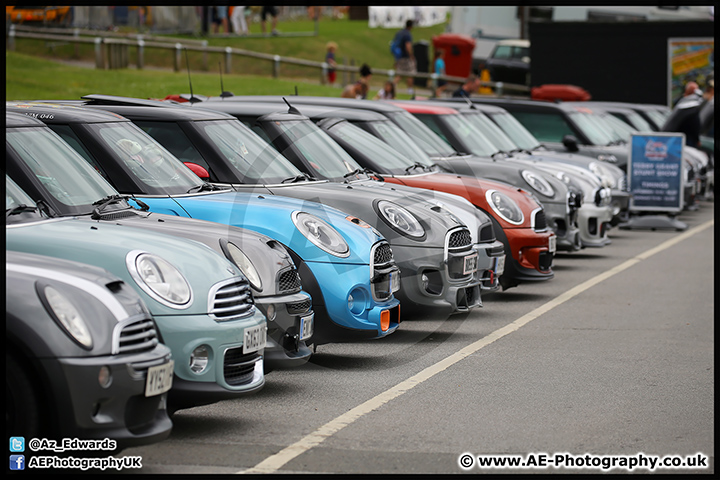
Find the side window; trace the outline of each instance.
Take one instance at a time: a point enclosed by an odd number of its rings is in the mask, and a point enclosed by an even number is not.
[[[574,135],[573,131],[561,114],[551,113],[523,112],[510,112],[541,142],[552,142],[561,143],[564,135]]]
[[[71,127],[67,125],[49,124],[48,126],[68,144],[93,167],[99,173],[106,179],[108,178],[107,174],[95,160],[79,139]]]
[[[210,171],[211,169],[200,153],[189,140],[178,124],[170,122],[134,121],[134,123],[152,137],[173,155],[182,162],[191,162],[199,165]]]
[[[422,122],[445,141],[448,143],[450,143],[440,128],[436,119],[434,115],[417,114],[417,118]]]

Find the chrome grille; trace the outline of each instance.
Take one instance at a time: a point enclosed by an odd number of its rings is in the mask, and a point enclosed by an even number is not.
[[[278,277],[278,290],[281,292],[296,291],[301,289],[301,282],[297,270],[291,269],[280,273]]]
[[[138,320],[123,324],[121,324],[116,327],[119,331],[115,337],[117,342],[113,349],[115,353],[122,354],[146,351],[151,350],[159,343],[154,321],[150,318],[143,318]]]
[[[220,321],[229,320],[238,317],[247,315],[252,313],[254,309],[254,304],[248,281],[244,278],[236,278],[216,285],[211,289],[210,296],[210,315]]]
[[[628,191],[627,177],[628,176],[624,175],[619,179],[618,178],[618,183],[617,188],[622,191]]]
[[[472,244],[472,240],[470,232],[466,228],[456,230],[451,233],[448,243],[448,247],[450,250],[465,249]]]
[[[380,265],[389,263],[393,261],[393,254],[390,245],[386,243],[383,243],[378,246],[375,251],[373,260],[375,265]]]
[[[533,211],[533,216],[532,223],[534,231],[545,231],[548,227],[546,216],[544,210],[541,208]]]
[[[242,346],[236,348],[228,349],[225,353],[223,367],[224,378],[228,385],[236,386],[246,384],[252,380],[256,363],[262,358],[258,352],[244,354]]]

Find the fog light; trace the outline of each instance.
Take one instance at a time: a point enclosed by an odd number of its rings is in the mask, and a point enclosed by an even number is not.
[[[267,314],[266,312],[267,320],[270,321],[274,321],[276,316],[276,309],[274,304],[269,304],[267,308]]]
[[[207,367],[209,363],[209,350],[207,346],[203,345],[195,348],[190,356],[190,360],[189,364],[190,368],[194,373],[198,374],[203,372]]]
[[[383,331],[387,331],[389,327],[390,323],[390,312],[389,310],[385,310],[381,312],[381,330]]]
[[[421,277],[421,279],[423,290],[428,290],[429,280],[428,276],[426,274],[422,274]]]
[[[352,312],[354,305],[354,298],[352,294],[349,294],[348,297],[348,307]]]
[[[103,388],[108,388],[112,382],[112,376],[109,367],[105,366],[102,366],[99,371],[98,378],[99,385]]]

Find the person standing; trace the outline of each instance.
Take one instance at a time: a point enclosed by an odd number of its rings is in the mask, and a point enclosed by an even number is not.
[[[685,144],[696,148],[700,148],[700,129],[701,129],[699,112],[700,108],[703,103],[703,92],[699,89],[699,85],[694,81],[690,81],[686,85],[683,96],[678,101],[661,129],[663,131],[680,132],[685,134]]]
[[[440,48],[435,50],[434,55],[434,72],[440,76],[446,75],[446,70],[445,63],[443,58],[444,54],[444,50]],[[437,81],[437,85],[433,95],[439,98],[447,86],[446,80],[438,78]]]
[[[328,65],[327,75],[327,79],[330,86],[333,86],[336,79],[336,72],[335,68],[337,65],[335,57],[335,53],[338,47],[336,42],[331,41],[327,43],[326,48],[327,51],[325,57],[325,61]]]
[[[250,7],[244,6],[234,6],[230,19],[232,24],[234,33],[245,36],[249,33],[248,25],[246,19],[250,11]]]
[[[214,6],[212,7],[213,16],[212,14],[213,33],[219,33],[219,27],[222,26],[224,36],[229,34],[228,21],[228,6]]]
[[[407,20],[404,28],[396,33],[393,42],[399,44],[400,48],[400,56],[396,59],[394,68],[395,68],[397,75],[394,80],[397,85],[401,76],[405,76],[408,92],[412,99],[415,97],[413,85],[414,85],[414,79],[413,75],[417,73],[416,61],[413,50],[411,29],[413,28],[413,20]]]
[[[266,32],[266,20],[268,15],[272,17],[272,28],[271,33],[274,37],[278,35],[277,27],[278,17],[277,7],[275,6],[263,5],[261,13],[261,30],[264,35]]]

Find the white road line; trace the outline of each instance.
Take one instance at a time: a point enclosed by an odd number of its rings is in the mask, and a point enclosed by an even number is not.
[[[511,323],[495,331],[378,395],[330,421],[302,439],[265,459],[254,467],[238,472],[242,474],[273,473],[295,458],[314,447],[366,414],[382,406],[430,378],[484,347],[513,332],[556,307],[569,300],[595,285],[672,246],[714,225],[714,219],[674,237],[659,245],[628,260],[623,263],[604,272],[569,290]]]

